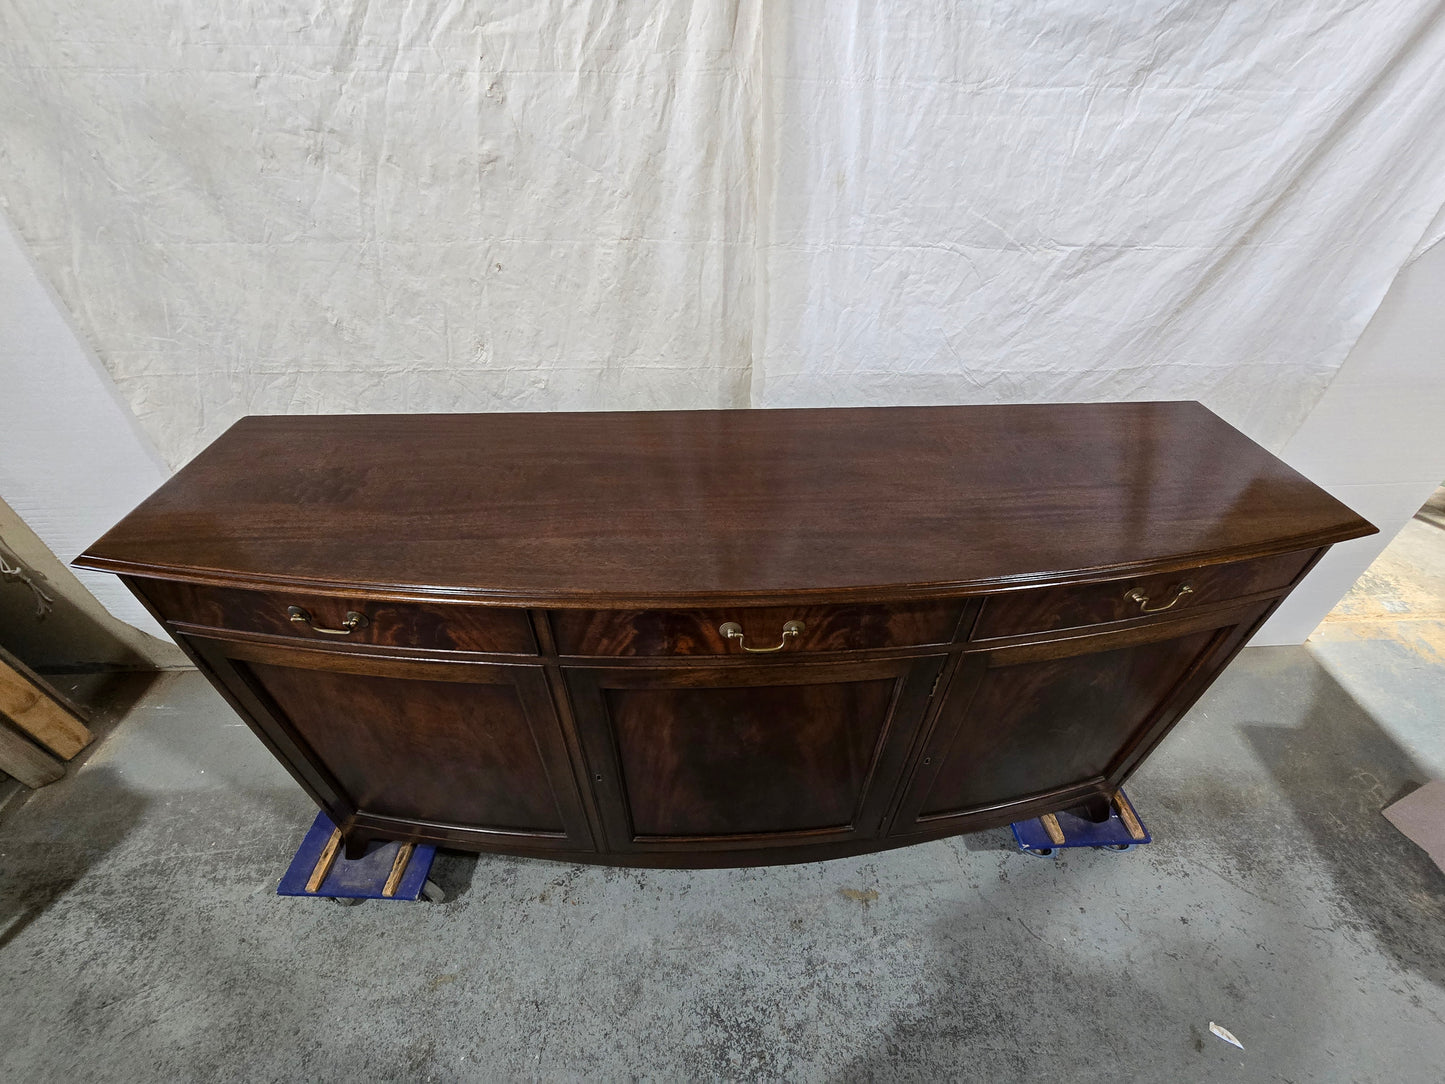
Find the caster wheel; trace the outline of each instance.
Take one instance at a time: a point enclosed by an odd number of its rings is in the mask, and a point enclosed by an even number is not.
[[[1033,849],[1031,848],[1024,851],[1029,855],[1046,858],[1050,858],[1054,856],[1055,852],[1054,848],[1043,848]]]
[[[1122,852],[1131,850],[1133,846],[1132,844],[1115,844],[1105,846],[1099,849],[1114,852]]]
[[[442,889],[434,882],[429,879],[425,881],[421,891],[421,897],[426,900],[433,903],[442,903],[445,899],[445,895]]]
[[[328,897],[332,903],[339,906],[348,907],[356,906],[365,902],[364,898],[342,897]]]

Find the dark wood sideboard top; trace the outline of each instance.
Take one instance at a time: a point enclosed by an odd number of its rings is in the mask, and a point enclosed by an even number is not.
[[[524,605],[663,605],[917,597],[1158,571],[1299,550],[1375,533],[1371,525],[1196,402],[581,413],[259,416],[243,418],[79,558],[77,565],[130,575],[217,584],[275,583],[321,589],[364,589],[398,597],[445,596]]]

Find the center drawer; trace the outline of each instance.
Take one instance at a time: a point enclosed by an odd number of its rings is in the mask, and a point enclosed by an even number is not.
[[[738,607],[696,610],[551,611],[550,619],[559,654],[575,656],[684,656],[729,655],[765,658],[769,655],[946,644],[953,639],[964,605],[956,599],[939,602],[773,607]]]
[[[149,580],[136,583],[165,621],[187,623],[216,629],[269,634],[339,646],[355,644],[447,651],[535,654],[537,649],[526,610],[443,603],[397,602],[355,597],[319,596],[296,591],[234,589]]]

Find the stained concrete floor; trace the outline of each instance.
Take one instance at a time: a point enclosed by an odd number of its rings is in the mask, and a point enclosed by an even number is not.
[[[1361,596],[1348,601],[1309,647],[1246,650],[1129,787],[1157,842],[1126,854],[1075,852],[1055,861],[1016,854],[1003,830],[851,860],[749,870],[690,872],[620,870],[491,857],[444,856],[434,870],[452,897],[444,905],[369,903],[353,908],[274,896],[275,884],[313,815],[306,798],[195,673],[75,689],[107,703],[108,736],[70,778],[36,793],[0,823],[0,1074],[5,1080],[358,1080],[625,1079],[1271,1081],[1440,1081],[1445,1074],[1445,875],[1379,815],[1384,804],[1445,769],[1445,660],[1434,653],[1431,606],[1445,619],[1445,532],[1426,523],[1403,562],[1409,587],[1392,611]],[[1243,1053],[1209,1034],[1214,1020],[1245,1044]]]

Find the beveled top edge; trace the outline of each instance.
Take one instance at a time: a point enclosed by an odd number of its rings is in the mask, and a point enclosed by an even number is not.
[[[972,596],[1036,586],[1094,582],[1295,552],[1377,533],[1374,527],[1195,401],[1156,402],[477,414],[259,415],[243,418],[75,561],[76,567],[199,584],[555,608],[742,605]],[[596,559],[602,552],[587,539],[609,540],[600,564],[567,562],[535,549],[559,525],[563,543]],[[891,553],[898,539],[933,547],[907,568]],[[806,523],[813,549],[786,546],[793,522]],[[335,516],[353,524],[348,534],[321,533]],[[834,553],[878,553],[843,568]],[[490,540],[498,541],[511,562],[496,566]],[[658,561],[623,557],[633,543]],[[457,540],[438,561],[437,539]],[[741,522],[744,532],[724,543],[717,540]],[[477,477],[501,464],[500,482]],[[1015,522],[1026,544],[1010,549]],[[1092,548],[1074,542],[1082,525]]]
[[[72,562],[74,566],[128,577],[243,590],[270,591],[296,590],[340,597],[364,597],[397,602],[438,602],[532,609],[652,609],[661,608],[770,607],[807,602],[821,605],[871,602],[963,599],[1037,588],[1091,584],[1303,552],[1378,533],[1378,528],[1361,519],[1357,529],[1325,535],[1285,539],[1270,545],[1243,550],[1179,555],[1152,561],[1090,569],[1063,570],[1027,576],[922,584],[885,584],[844,588],[801,588],[784,592],[624,595],[574,593],[546,595],[400,583],[320,580],[280,575],[261,577],[221,570],[145,565],[82,554]]]

